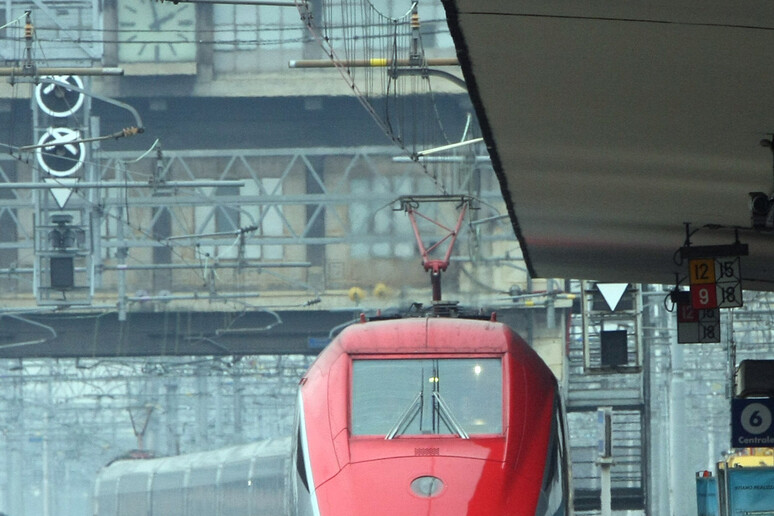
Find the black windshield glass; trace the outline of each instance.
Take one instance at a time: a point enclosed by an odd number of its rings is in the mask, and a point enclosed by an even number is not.
[[[376,435],[392,437],[403,435],[438,434],[455,434],[461,436],[480,434],[502,434],[502,367],[500,358],[466,358],[462,359],[384,360],[357,360],[353,361],[352,412],[352,434],[357,435]]]

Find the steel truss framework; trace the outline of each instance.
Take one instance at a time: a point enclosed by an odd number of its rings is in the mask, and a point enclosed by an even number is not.
[[[40,235],[53,214],[70,211],[89,237],[86,243],[92,262],[84,280],[95,292],[116,290],[121,301],[129,291],[169,290],[173,273],[175,286],[189,291],[231,289],[236,285],[223,281],[216,286],[213,271],[220,267],[240,272],[252,268],[268,271],[285,289],[319,293],[336,286],[335,278],[325,276],[326,252],[336,246],[400,246],[410,242],[410,224],[397,219],[391,208],[399,193],[436,194],[437,177],[430,177],[417,167],[392,160],[396,150],[390,147],[308,149],[167,151],[136,161],[136,153],[96,152],[81,187],[76,187],[64,208],[58,207],[46,190],[30,183],[13,184],[26,175],[26,164],[5,159],[0,162],[0,219],[5,227],[0,238],[0,273],[17,296],[31,290],[30,274],[35,273],[33,254],[46,250],[47,240]],[[502,209],[499,187],[488,161],[462,157],[440,169],[444,184],[453,186],[454,192],[475,197],[481,209],[471,212],[468,250],[500,241],[506,247],[513,239]],[[148,270],[167,275],[166,287],[156,276],[153,283],[133,284],[127,273],[133,270]],[[322,276],[311,277],[305,269],[322,266]],[[182,281],[176,270],[187,270],[194,275]],[[348,261],[348,254],[338,249],[335,260]],[[70,304],[71,300],[54,298],[53,305]],[[353,194],[353,183],[366,184]],[[471,259],[471,253],[463,254],[455,259]],[[401,256],[414,260],[416,251]],[[518,252],[502,257],[511,262]],[[29,214],[30,206],[37,206],[37,213]],[[358,209],[362,220],[353,220]],[[311,248],[324,249],[315,255]]]

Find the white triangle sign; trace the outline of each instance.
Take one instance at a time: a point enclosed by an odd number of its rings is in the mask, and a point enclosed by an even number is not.
[[[611,311],[614,311],[620,301],[628,286],[628,283],[597,283],[596,285],[598,289],[607,303]]]
[[[69,199],[78,180],[79,179],[67,178],[59,178],[55,179],[49,178],[45,178],[44,181],[48,184],[52,184],[61,185],[61,188],[51,188],[50,191],[60,208],[63,209]]]

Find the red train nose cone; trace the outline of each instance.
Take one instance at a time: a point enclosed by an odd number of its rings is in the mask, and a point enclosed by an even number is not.
[[[443,481],[439,478],[432,476],[422,476],[413,480],[410,485],[412,492],[421,497],[431,498],[440,494],[443,490],[445,486]]]

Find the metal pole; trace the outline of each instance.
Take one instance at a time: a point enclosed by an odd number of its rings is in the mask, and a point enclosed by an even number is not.
[[[117,251],[118,267],[118,321],[126,321],[126,305],[127,301],[126,296],[126,260],[128,251],[124,237],[124,227],[123,218],[125,209],[123,206],[118,209],[116,228],[116,236],[119,243],[119,247]],[[116,174],[118,181],[123,180],[125,175],[124,162],[119,160],[116,165]]]
[[[25,424],[26,410],[24,399],[25,389],[24,368],[20,359],[20,365],[19,376],[14,378],[14,403],[17,409],[18,423],[15,427],[16,444],[13,451],[14,457],[11,473],[11,477],[10,482],[15,488],[11,502],[11,514],[16,514],[21,515],[25,514],[25,497],[27,484],[25,483],[25,479],[29,474],[26,459],[25,441],[27,440],[27,429]]]
[[[208,428],[208,402],[207,398],[208,388],[208,370],[204,365],[199,365],[196,369],[197,400],[196,405],[196,445],[199,450],[206,450],[208,442],[207,440]]]
[[[123,68],[111,67],[94,68],[70,67],[39,67],[32,70],[26,67],[0,67],[0,76],[25,76],[29,77],[38,76],[68,76],[72,75],[87,76],[119,76],[124,74]]]
[[[241,374],[238,372],[232,376],[233,384],[233,393],[234,401],[233,399],[234,434],[237,442],[242,443],[242,434],[243,430],[242,413],[243,409],[242,396],[243,387],[241,385]]]
[[[95,228],[99,234],[102,224],[102,210],[95,208],[101,205],[100,200],[101,192],[96,189],[90,189],[88,193],[89,203],[93,208],[89,211],[91,215],[90,219],[94,224],[90,225],[91,247],[91,269],[90,273],[91,279],[90,284],[92,288],[102,288],[102,276],[101,272],[102,260],[102,237],[93,235]],[[91,162],[88,166],[89,182],[95,182],[98,178],[98,174],[95,157],[100,150],[100,143],[94,142],[91,146],[90,157],[91,155]],[[99,134],[100,126],[100,118],[96,116],[90,118],[90,130],[91,134]]]
[[[47,382],[47,398],[44,421],[44,430],[42,438],[42,470],[43,480],[42,484],[43,506],[43,516],[50,516],[51,512],[50,466],[49,457],[49,441],[50,423],[52,400],[52,381],[50,377]]]
[[[686,500],[685,493],[690,492],[688,482],[694,480],[692,471],[686,480],[682,476],[690,472],[686,469],[688,465],[679,460],[680,453],[688,447],[685,439],[687,430],[686,419],[686,385],[684,375],[684,366],[683,347],[674,339],[671,345],[670,406],[669,421],[670,465],[669,476],[670,502],[671,514],[676,515],[682,514]]]
[[[474,139],[454,143],[422,151],[417,152],[416,155],[417,157],[421,157],[436,153],[454,149],[459,147],[471,145],[477,143],[483,142],[484,138],[472,138]]]
[[[222,392],[223,388],[222,383],[222,379],[216,376],[215,381],[216,384],[213,395],[214,399],[214,403],[213,403],[215,411],[214,418],[215,418],[214,425],[214,433],[216,441],[215,446],[219,446],[222,441],[223,433],[224,406]]]
[[[598,462],[601,470],[601,492],[600,496],[601,510],[601,516],[612,516],[611,501],[611,473],[612,459],[606,459],[600,458]]]
[[[220,263],[211,265],[211,267],[218,269],[253,268],[262,269],[287,268],[302,268],[311,266],[311,262],[285,262],[283,263],[270,263],[238,264]],[[103,270],[164,270],[187,269],[199,269],[203,266],[199,264],[151,264],[149,265],[137,265],[103,266]]]
[[[288,62],[289,68],[330,68],[340,66],[349,68],[370,67],[388,67],[395,66],[408,67],[416,64],[409,59],[400,59],[394,60],[386,58],[372,58],[370,59],[361,59],[347,60],[336,63],[330,59],[310,60],[292,60]],[[422,63],[426,66],[459,66],[459,62],[456,57],[453,58],[428,58]]]
[[[166,446],[167,454],[172,455],[176,455],[180,453],[179,441],[177,431],[179,425],[178,418],[178,402],[177,397],[178,385],[173,380],[166,384],[165,402],[166,422]]]
[[[611,469],[614,463],[612,451],[612,407],[599,407],[597,412],[598,428],[599,435],[598,448],[599,456],[596,462],[600,469],[600,504],[601,516],[612,516],[611,485]]]
[[[237,5],[260,6],[293,7],[298,7],[297,2],[287,1],[263,0],[178,0],[173,3],[211,4],[224,4]],[[305,4],[300,1],[301,6]]]
[[[220,181],[204,180],[182,181],[165,181],[156,183],[145,181],[128,181],[124,182],[119,180],[115,182],[92,182],[86,181],[77,183],[75,187],[79,189],[138,188],[178,188],[187,187],[191,188],[206,187],[241,187],[245,186],[245,180],[224,180]],[[23,189],[42,190],[60,188],[72,188],[74,185],[67,183],[59,183],[56,179],[48,183],[30,182],[0,183],[0,190],[7,189]]]

